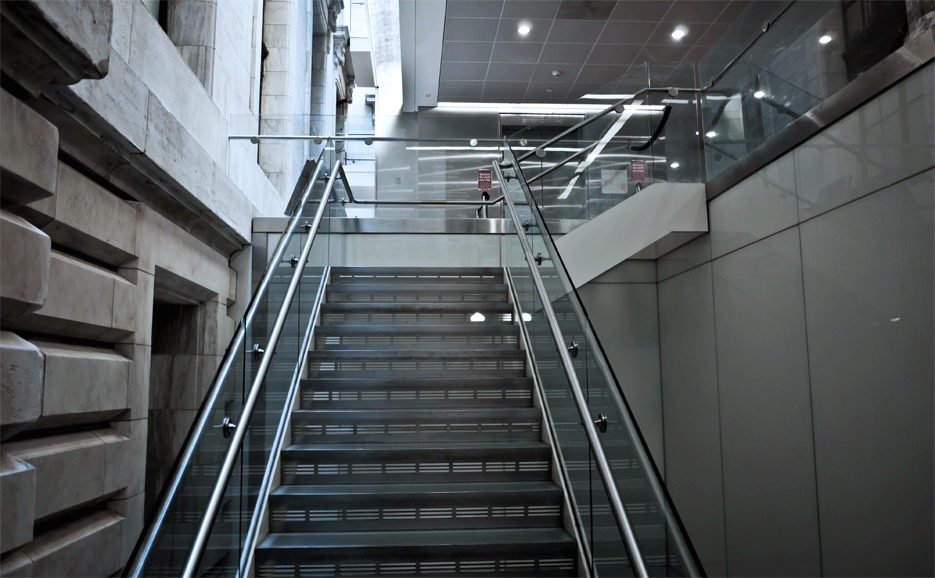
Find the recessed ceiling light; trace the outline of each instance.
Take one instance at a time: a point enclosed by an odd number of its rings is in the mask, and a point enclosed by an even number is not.
[[[765,95],[765,92],[761,90],[758,90],[754,92],[753,96],[758,99],[762,99]]]
[[[821,36],[819,39],[819,43],[824,44],[830,43],[832,39],[832,37],[831,36],[826,34],[826,35]]]
[[[713,138],[717,136],[717,134],[714,130],[707,132],[706,135],[709,138]]]
[[[521,24],[518,28],[519,35],[520,34],[526,36],[531,30],[530,26],[526,24]]]
[[[553,92],[553,89],[548,88],[547,87],[546,92],[549,93]]]
[[[685,26],[680,25],[675,28],[671,34],[672,38],[676,40],[680,40],[686,36],[688,31]]]
[[[670,166],[672,168],[678,168],[680,165],[680,163],[676,162],[672,162]]]

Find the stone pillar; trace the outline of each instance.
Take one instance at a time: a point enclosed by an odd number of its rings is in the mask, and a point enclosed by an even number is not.
[[[213,78],[216,44],[217,0],[169,0],[166,33],[175,45],[181,56],[211,96],[213,91]]]

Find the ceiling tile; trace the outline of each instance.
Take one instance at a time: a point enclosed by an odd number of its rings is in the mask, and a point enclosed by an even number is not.
[[[539,62],[547,64],[575,63],[579,64],[584,63],[591,51],[593,44],[546,44],[542,52]]]
[[[620,21],[609,21],[605,27],[598,40],[598,44],[624,44],[641,45],[645,44],[655,29],[655,25],[651,23]]]
[[[682,46],[691,47],[701,36],[710,24],[704,23],[686,23],[662,22],[656,28],[646,42],[646,44],[658,46]],[[672,37],[672,33],[678,25],[684,26],[687,31],[686,36],[681,39],[677,40]]]
[[[528,86],[528,82],[486,82],[482,98],[489,102],[503,102],[516,103],[521,102]]]
[[[607,19],[614,9],[617,3],[615,0],[563,0],[557,13],[556,18],[560,20],[594,20],[603,21]]]
[[[551,82],[530,82],[525,95],[526,102],[537,102],[539,98],[547,99],[542,102],[556,102],[556,98],[562,101],[566,98],[571,88],[572,84],[562,84]]]
[[[540,63],[534,72],[532,78],[533,81],[546,82],[551,82],[561,84],[572,84],[577,76],[581,68],[581,64],[548,64]],[[560,76],[555,76],[551,73],[556,70],[561,72]]]
[[[447,18],[445,28],[445,41],[489,41],[495,39],[499,22],[498,19],[464,18]]]
[[[500,25],[496,40],[510,42],[544,42],[549,35],[549,31],[552,25],[552,20],[525,20],[510,18],[505,18],[500,20]],[[518,31],[520,23],[528,24],[531,29],[527,35],[523,36]]]
[[[448,0],[446,10],[446,18],[500,18],[504,2],[504,0]]]
[[[720,13],[715,21],[717,23],[729,24],[735,21],[751,4],[750,0],[732,0],[728,6]]]
[[[560,0],[510,0],[504,5],[503,18],[534,19],[546,19],[550,20],[554,18],[560,5]]]
[[[536,65],[531,63],[526,64],[516,63],[491,63],[487,72],[486,80],[489,82],[494,81],[511,81],[515,82],[519,81],[528,82],[531,77]]]
[[[488,69],[488,63],[449,63],[441,69],[440,78],[442,81],[453,80],[484,80]]]
[[[687,46],[682,47],[666,46],[653,46],[647,45],[636,58],[636,62],[648,62],[652,64],[665,64],[679,62],[687,55],[691,47]]]
[[[642,49],[642,46],[632,45],[612,45],[603,46],[599,45],[594,48],[587,61],[587,64],[593,64],[628,65],[632,64]]]
[[[629,62],[625,65],[585,65],[575,81],[582,83],[597,83],[604,84],[622,75],[629,67]]]
[[[446,62],[489,62],[493,47],[493,42],[445,42],[444,45],[442,61]]]
[[[543,44],[539,43],[498,42],[494,46],[493,52],[491,56],[491,62],[502,62],[537,63],[543,46]]]
[[[582,43],[593,42],[601,33],[605,25],[606,21],[571,20],[555,20],[548,37],[548,43]]]
[[[463,98],[479,98],[482,93],[484,85],[484,81],[440,81],[439,86],[439,99],[458,97]]]
[[[714,45],[731,26],[724,24],[711,24],[708,28],[694,44],[696,46],[710,47]]]
[[[662,21],[673,23],[712,23],[729,4],[729,0],[678,0],[672,4]]]
[[[593,93],[599,90],[604,85],[597,83],[575,83],[571,88],[568,94],[568,101],[573,102],[579,99],[584,95]],[[587,99],[582,103],[593,104],[598,101]]]
[[[646,0],[642,1],[638,1],[618,2],[616,7],[610,16],[610,20],[620,20],[650,22],[657,22],[661,20],[672,5],[672,0]]]

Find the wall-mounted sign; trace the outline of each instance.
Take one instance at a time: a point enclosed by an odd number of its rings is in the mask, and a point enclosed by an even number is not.
[[[490,192],[492,189],[492,170],[488,169],[478,169],[478,190],[484,192]]]
[[[645,181],[645,161],[631,161],[631,181],[636,182],[641,182]]]

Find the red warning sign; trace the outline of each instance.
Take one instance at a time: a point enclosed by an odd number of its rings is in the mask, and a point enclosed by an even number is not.
[[[488,169],[478,169],[478,190],[484,192],[490,192],[492,189],[492,171]]]

